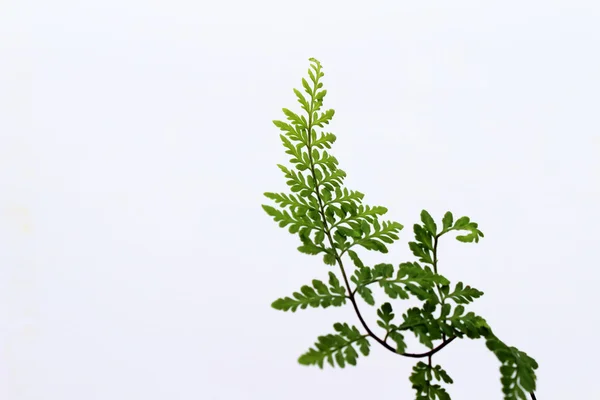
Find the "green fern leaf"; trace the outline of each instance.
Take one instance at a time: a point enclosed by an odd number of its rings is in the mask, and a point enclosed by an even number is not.
[[[316,365],[323,369],[325,361],[333,367],[338,366],[343,369],[346,365],[355,366],[360,352],[364,357],[370,354],[370,345],[367,334],[362,335],[355,326],[350,326],[346,323],[335,323],[334,330],[338,333],[319,336],[313,348],[311,348],[305,353],[299,357],[298,362],[303,365]]]
[[[434,367],[425,363],[420,361],[413,367],[413,371],[409,378],[413,388],[416,390],[417,400],[450,400],[450,397],[446,390],[438,384],[433,383],[434,378],[438,381],[442,380],[446,383],[452,383],[453,381],[443,369],[438,364]]]
[[[339,293],[339,287],[330,287],[318,280],[312,280],[312,287],[307,285],[303,286],[299,292],[294,292],[292,297],[279,298],[272,303],[272,307],[278,310],[295,312],[298,308],[305,309],[309,306],[315,308],[319,307],[326,308],[330,306],[334,306],[338,307],[346,303],[346,297],[343,293]]]
[[[455,287],[454,291],[450,293],[449,290],[449,286],[443,286],[441,289],[444,294],[446,299],[451,299],[457,304],[467,304],[482,296],[484,292],[478,290],[469,286],[470,285],[464,286],[463,282],[458,282]]]
[[[485,345],[494,353],[501,363],[500,371],[501,375],[502,390],[504,394],[504,400],[526,400],[529,392],[535,391],[536,387],[536,376],[535,371],[538,367],[537,362],[525,353],[520,351],[516,347],[508,346],[492,334],[489,334]]]

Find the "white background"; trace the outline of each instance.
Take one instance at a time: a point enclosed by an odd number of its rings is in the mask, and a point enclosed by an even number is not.
[[[440,246],[440,271],[453,281],[463,281],[486,293],[469,308],[485,317],[500,338],[539,361],[537,399],[600,399],[597,374],[599,314],[597,310],[600,248],[600,52],[600,5],[593,1],[326,1],[54,1],[32,4],[0,3],[0,399],[120,400],[189,399],[414,399],[408,376],[415,360],[399,357],[374,344],[371,355],[347,369],[301,367],[296,360],[322,334],[331,333],[333,322],[359,323],[350,306],[285,313],[270,309],[270,303],[316,278],[325,279],[329,268],[319,258],[298,253],[299,239],[279,228],[260,207],[271,203],[262,192],[288,190],[276,163],[288,162],[272,119],[283,119],[282,106],[300,110],[292,91],[306,74],[309,56],[318,58],[325,68],[326,107],[337,111],[329,130],[339,137],[332,151],[347,174],[346,187],[366,193],[365,204],[388,206],[387,218],[406,225],[389,254],[360,251],[368,263],[413,261],[406,243],[423,207],[439,220],[446,210],[473,218],[487,236],[478,244],[463,244],[447,236]],[[457,340],[433,358],[456,380],[448,389],[454,400],[502,399],[497,360],[481,341]],[[375,310],[362,303],[368,322],[374,325]],[[395,301],[397,315],[413,303]],[[411,340],[409,351],[420,352],[425,348]]]

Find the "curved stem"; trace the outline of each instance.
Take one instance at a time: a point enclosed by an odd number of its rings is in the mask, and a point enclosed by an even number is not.
[[[404,357],[419,358],[427,357],[431,356],[439,351],[453,341],[457,337],[451,337],[451,338],[444,340],[440,345],[433,349],[427,352],[423,353],[398,353],[401,355],[406,356]]]

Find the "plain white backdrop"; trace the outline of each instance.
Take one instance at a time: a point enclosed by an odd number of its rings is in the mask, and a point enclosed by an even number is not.
[[[346,187],[365,193],[365,204],[387,206],[387,218],[406,225],[388,255],[360,250],[367,263],[413,261],[407,245],[422,208],[439,220],[446,210],[477,221],[486,237],[478,244],[462,244],[448,236],[440,246],[440,271],[450,279],[472,285],[486,293],[469,308],[487,319],[499,337],[539,361],[537,400],[600,399],[597,382],[600,228],[600,5],[592,0],[532,1],[209,1],[59,1],[0,4],[0,360],[0,398],[76,400],[189,399],[200,400],[415,399],[407,376],[416,360],[399,357],[373,343],[371,355],[346,370],[301,367],[296,360],[321,335],[331,332],[334,321],[360,325],[350,306],[285,313],[270,309],[270,303],[316,278],[325,279],[329,268],[319,258],[298,253],[299,239],[276,225],[260,206],[271,203],[262,192],[288,190],[276,164],[288,162],[272,120],[284,118],[281,107],[299,109],[292,91],[306,74],[309,56],[318,58],[325,68],[326,107],[337,110],[329,129],[339,137],[332,151],[347,174]],[[501,399],[499,363],[482,341],[457,340],[434,357],[456,381],[446,387],[454,400]],[[361,305],[369,323],[374,325],[376,309]],[[414,303],[395,301],[397,314]],[[413,340],[409,351],[426,350]]]

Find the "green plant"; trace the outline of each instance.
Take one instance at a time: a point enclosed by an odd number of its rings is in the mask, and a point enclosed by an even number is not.
[[[346,323],[336,323],[333,327],[334,332],[318,337],[316,344],[297,359],[300,364],[323,367],[325,363],[336,366],[356,365],[358,357],[369,355],[372,341],[401,356],[427,360],[417,362],[409,379],[418,400],[450,400],[449,394],[440,384],[454,382],[441,366],[432,364],[432,356],[457,338],[484,338],[487,346],[501,362],[500,373],[505,400],[526,399],[527,392],[535,400],[537,362],[522,351],[507,345],[497,338],[484,318],[466,310],[465,306],[484,293],[459,281],[454,285],[438,272],[438,244],[441,237],[451,232],[461,233],[455,238],[462,242],[477,242],[484,236],[477,224],[465,216],[455,220],[451,212],[445,212],[440,227],[426,210],[421,211],[421,224],[413,225],[415,240],[408,245],[418,261],[400,263],[398,267],[387,263],[365,266],[355,250],[359,247],[384,253],[388,252],[387,246],[397,240],[403,227],[400,223],[379,220],[388,211],[385,207],[363,205],[363,193],[342,187],[346,172],[338,168],[338,160],[327,151],[337,138],[334,134],[316,130],[328,124],[334,115],[334,109],[322,111],[323,100],[326,95],[321,79],[324,75],[320,62],[310,58],[309,79],[301,79],[306,96],[300,90],[293,89],[304,113],[300,115],[283,108],[287,121],[272,121],[284,133],[279,135],[294,168],[278,165],[284,174],[292,193],[264,193],[279,206],[262,205],[263,209],[282,227],[288,227],[289,233],[298,234],[302,244],[297,250],[310,255],[323,255],[323,262],[330,266],[338,265],[343,283],[332,270],[327,283],[315,279],[290,296],[275,300],[271,306],[278,310],[295,312],[298,308],[340,306],[351,303],[364,331]],[[397,320],[391,303],[386,302],[377,309],[378,325],[383,332],[377,335],[365,321],[358,306],[357,295],[370,306],[376,306],[371,287],[376,284],[392,299],[407,299],[412,295],[422,302],[422,306],[409,309]],[[411,331],[429,351],[419,354],[407,352],[404,335]],[[343,259],[347,255],[354,265],[354,273],[348,274]]]

